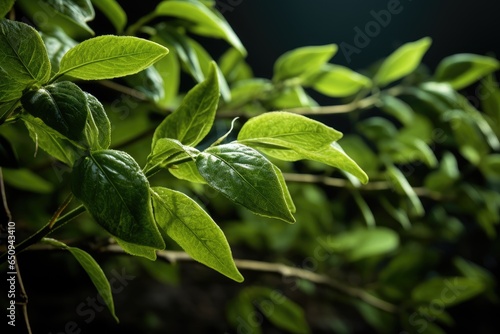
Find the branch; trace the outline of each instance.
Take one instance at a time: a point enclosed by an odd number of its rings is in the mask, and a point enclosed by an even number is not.
[[[283,173],[285,180],[290,182],[305,183],[315,183],[333,187],[346,188],[355,188],[348,180],[319,175],[307,174]],[[371,191],[388,190],[393,189],[392,185],[388,182],[382,181],[373,181],[356,189],[364,191]],[[444,199],[442,194],[432,191],[426,188],[420,187],[413,187],[414,192],[421,197],[427,197],[437,201]]]
[[[240,259],[235,259],[234,261],[238,269],[243,270],[279,274],[285,277],[293,277],[303,279],[319,285],[324,285],[340,291],[352,297],[360,299],[374,307],[390,313],[395,313],[397,309],[396,306],[381,299],[359,288],[355,287],[349,286],[330,277],[299,268],[293,267],[278,263],[272,263],[252,260]],[[174,264],[180,262],[197,262],[184,252],[162,250],[157,252],[157,257],[169,263]],[[107,253],[128,254],[118,245],[112,244],[98,248],[99,252]]]

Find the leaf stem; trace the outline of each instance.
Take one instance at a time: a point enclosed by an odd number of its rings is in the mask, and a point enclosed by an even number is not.
[[[59,218],[54,222],[50,221],[38,231],[34,234],[29,237],[16,246],[16,253],[19,253],[38,242],[44,237],[48,235],[57,229],[63,226],[67,223],[81,214],[86,211],[85,207],[81,204],[80,206],[67,213],[67,214]],[[0,255],[0,264],[6,261],[7,257],[7,252]]]

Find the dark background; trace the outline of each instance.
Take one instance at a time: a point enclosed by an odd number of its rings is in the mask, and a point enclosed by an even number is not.
[[[249,53],[248,60],[253,67],[257,76],[270,77],[274,60],[283,53],[291,49],[302,46],[335,43],[339,45],[343,42],[354,45],[355,26],[364,31],[367,24],[374,19],[370,12],[378,12],[387,8],[391,0],[372,0],[368,1],[352,0],[333,1],[331,0],[297,1],[235,0],[217,0],[218,6],[246,47]],[[389,24],[381,30],[359,54],[353,54],[349,64],[340,49],[332,62],[356,69],[360,69],[388,55],[401,44],[429,36],[433,39],[433,44],[423,61],[433,70],[441,59],[449,55],[461,52],[496,55],[500,54],[499,2],[490,0],[463,1],[409,0],[399,0],[402,12],[392,16]]]

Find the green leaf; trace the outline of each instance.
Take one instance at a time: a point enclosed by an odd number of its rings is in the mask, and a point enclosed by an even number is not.
[[[23,114],[22,117],[30,136],[35,143],[37,148],[39,147],[55,158],[61,161],[69,166],[73,166],[73,163],[83,155],[85,148],[75,141],[71,140],[47,125],[40,119],[27,114]]]
[[[14,169],[2,168],[5,183],[15,188],[31,192],[43,194],[48,194],[52,193],[54,189],[54,185],[38,175],[28,169]]]
[[[152,40],[157,43],[165,45],[170,51],[168,56],[160,59],[154,65],[162,79],[163,85],[163,90],[162,97],[157,102],[157,104],[163,107],[168,107],[174,104],[176,98],[179,90],[180,80],[180,67],[177,50],[159,38],[153,37]]]
[[[125,82],[133,88],[143,93],[146,97],[152,101],[157,102],[164,98],[164,86],[163,77],[159,73],[154,65],[152,65],[140,72],[126,77],[124,78]],[[168,56],[161,59],[169,58],[173,55]]]
[[[317,102],[312,99],[307,93],[303,87],[299,85],[293,85],[292,87],[288,87],[284,90],[280,92],[278,96],[272,98],[271,100],[267,101],[270,105],[270,109],[276,110],[296,108],[303,107],[314,107],[318,106]]]
[[[190,31],[200,35],[208,37],[221,38],[225,40],[235,48],[239,50],[241,54],[245,55],[246,51],[238,37],[224,18],[220,15],[218,15],[201,3],[196,1],[188,0],[174,0],[170,1],[164,1],[157,6],[154,13],[158,16],[171,16],[192,22],[193,24],[188,27]]]
[[[56,73],[59,69],[59,64],[63,56],[73,47],[78,44],[75,40],[68,36],[63,30],[59,28],[47,33],[41,33],[41,36],[47,50],[48,56],[50,60],[52,73]]]
[[[196,51],[190,43],[188,37],[172,27],[164,23],[161,23],[156,26],[157,35],[154,36],[159,40],[160,44],[172,47],[168,48],[174,50],[179,58],[183,66],[183,69],[187,71],[197,82],[202,82],[204,79],[204,75]]]
[[[177,140],[169,138],[160,138],[156,143],[152,151],[147,159],[147,163],[144,169],[146,175],[151,170],[168,167],[177,168],[178,165],[183,165],[190,160],[194,162],[195,157],[199,154],[198,150],[192,147],[183,145],[182,143]]]
[[[485,284],[480,279],[463,277],[434,277],[420,284],[414,288],[411,295],[413,300],[416,302],[426,303],[434,301],[437,298],[447,307],[459,304],[480,294],[485,290]]]
[[[273,87],[272,83],[268,79],[254,78],[238,81],[231,87],[231,100],[225,105],[225,109],[230,109],[234,107],[243,106],[248,103],[263,97],[268,93],[272,91]]]
[[[246,207],[255,213],[264,216],[281,219],[290,223],[296,222],[289,209],[281,187],[280,181],[271,163],[257,151],[247,146],[236,143],[232,143],[209,148],[196,157],[196,165],[200,173],[204,177],[208,184],[233,201]]]
[[[71,181],[71,187],[75,196],[82,201],[87,210],[98,223],[111,234],[126,242],[158,249],[163,249],[165,245],[154,221],[149,193],[149,183],[134,159],[125,152],[112,150],[104,150],[93,153],[83,158],[76,163],[73,169]]]
[[[11,144],[8,139],[1,135],[0,136],[0,167],[14,168],[18,168],[18,163],[16,154]]]
[[[238,141],[243,144],[254,146],[277,146],[292,149],[296,148],[305,150],[316,151],[321,148],[328,146],[333,142],[339,140],[343,134],[319,122],[300,115],[284,112],[270,112],[252,118],[244,124],[238,135]]]
[[[23,90],[34,85],[44,84],[49,79],[51,65],[43,42],[36,30],[26,24],[20,22],[16,22],[4,19],[0,19],[0,102],[5,102],[14,100],[20,98]]]
[[[376,221],[372,211],[364,199],[357,190],[353,190],[352,195],[354,199],[362,214],[367,226],[369,227],[373,227],[376,225]]]
[[[302,307],[285,296],[275,290],[263,287],[250,287],[243,291],[249,300],[261,311],[268,320],[278,328],[290,333],[303,334],[311,333]]]
[[[274,72],[273,81],[280,81],[291,78],[297,77],[301,77],[303,78],[311,74],[319,71],[336,53],[338,49],[337,45],[333,44],[318,46],[310,46],[298,48],[287,52],[279,57],[274,64]]]
[[[154,262],[157,258],[156,249],[154,248],[149,247],[126,242],[114,236],[114,238],[120,247],[127,253],[136,256],[140,256],[148,259]]]
[[[0,19],[6,16],[10,11],[14,4],[16,0],[5,0],[2,2],[0,2]]]
[[[420,217],[424,215],[425,211],[421,201],[415,191],[410,184],[403,173],[398,168],[393,165],[389,165],[386,170],[387,176],[390,182],[394,185],[395,189],[398,193],[406,195],[412,204],[414,211],[415,215]]]
[[[101,268],[97,262],[86,252],[78,248],[72,247],[68,247],[67,249],[76,259],[87,273],[112,315],[115,320],[119,323],[119,320],[116,315],[114,306],[113,297],[110,284]]]
[[[127,17],[126,13],[120,5],[116,0],[92,0],[92,4],[98,8],[110,21],[116,29],[118,34],[121,34],[127,22]]]
[[[326,64],[321,70],[319,74],[313,76],[311,86],[317,91],[325,95],[333,97],[345,97],[354,95],[364,88],[369,88],[372,84],[370,79],[343,66]]]
[[[169,168],[169,172],[174,176],[179,179],[184,180],[195,183],[206,184],[206,180],[200,174],[196,165],[194,161],[190,161],[177,165],[175,165]]]
[[[296,207],[294,203],[291,195],[288,188],[284,177],[281,171],[278,167],[273,164],[273,168],[277,176],[281,186],[282,192],[286,202],[288,208],[291,213],[295,213],[296,211]]]
[[[177,243],[195,260],[209,267],[238,282],[243,282],[243,277],[239,272],[233,260],[229,245],[222,231],[219,227],[205,211],[193,200],[184,194],[170,189],[159,187],[155,187],[151,189],[155,218],[158,224],[163,231]]]
[[[451,187],[460,176],[460,172],[458,168],[458,164],[456,159],[454,155],[449,152],[445,152],[441,161],[439,169],[427,175],[424,183],[425,187],[431,190],[438,191],[444,191]]]
[[[442,60],[437,67],[435,75],[436,81],[445,82],[449,83],[454,89],[461,89],[466,87],[500,68],[500,62],[494,58],[473,54],[457,54],[448,57]]]
[[[56,28],[63,28],[70,37],[77,38],[85,38],[94,34],[93,30],[86,23],[94,19],[95,13],[90,0],[46,0],[42,1],[18,0],[17,2],[26,13],[35,20],[35,22],[42,31],[51,31]]]
[[[482,159],[480,163],[479,167],[484,176],[492,180],[500,180],[500,154],[490,154]]]
[[[368,180],[367,174],[351,159],[347,156],[340,146],[335,141],[342,137],[341,133],[321,123],[299,115],[283,112],[273,112],[254,117],[245,124],[238,135],[238,142],[255,148],[272,157],[287,161],[295,161],[304,159],[318,161],[344,170],[359,178],[365,184]]]
[[[153,137],[152,148],[155,146],[157,141],[161,138],[169,138],[176,139],[186,145],[191,146],[197,145],[208,133],[212,126],[217,108],[219,99],[219,89],[217,76],[218,76],[215,64],[213,64],[210,73],[205,81],[197,85],[187,93],[178,109],[173,113],[165,118],[163,122],[156,129]]]
[[[46,86],[36,91],[30,91],[24,94],[21,100],[24,109],[32,115],[41,119],[46,124],[56,130],[64,136],[70,139],[77,141],[81,139],[87,118],[87,99],[85,93],[76,85],[69,81],[65,81]]]
[[[88,147],[92,150],[100,150],[109,148],[111,144],[111,125],[103,106],[94,96],[88,93],[85,93],[87,104],[87,118],[84,131]]]
[[[76,247],[70,247],[60,241],[50,238],[43,238],[42,242],[53,246],[67,250],[72,254],[89,276],[92,282],[101,296],[104,302],[110,311],[114,319],[119,323],[119,319],[116,317],[111,286],[99,264],[94,260],[90,254]]]
[[[382,95],[381,100],[382,104],[381,109],[388,114],[394,117],[404,125],[411,126],[414,119],[414,112],[410,106],[406,103],[400,99],[389,95]]]
[[[148,67],[168,53],[168,49],[156,43],[136,37],[107,35],[93,38],[86,40],[72,48],[65,54],[61,60],[58,76],[65,74],[77,78],[85,80],[94,80],[109,79],[137,73]]]
[[[400,47],[384,60],[377,72],[374,79],[375,83],[379,86],[383,86],[400,79],[411,73],[419,66],[424,55],[431,45],[432,41],[428,36],[414,42],[407,43]]]
[[[345,232],[338,235],[328,237],[325,244],[333,251],[342,253],[351,261],[357,261],[362,259],[386,254],[393,251],[399,247],[399,237],[397,233],[390,229],[383,227],[374,227],[376,228],[365,229],[361,229]]]

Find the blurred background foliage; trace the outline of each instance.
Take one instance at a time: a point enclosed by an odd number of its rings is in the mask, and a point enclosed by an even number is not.
[[[497,11],[492,2],[476,1],[474,5],[448,1],[398,1],[402,12],[391,16],[391,21],[348,61],[342,42],[355,46],[356,26],[363,31],[368,23],[376,21],[371,11],[386,10],[392,1],[348,2],[307,2],[223,1],[199,1],[222,11],[249,53],[246,59],[234,41],[200,37],[184,19],[153,19],[147,27],[135,31],[116,16],[109,21],[99,9],[88,26],[98,34],[126,31],[167,45],[172,53],[147,71],[120,80],[78,83],[103,102],[113,127],[112,146],[127,151],[143,166],[155,127],[179,102],[184,92],[203,79],[211,59],[217,60],[226,81],[221,83],[223,100],[216,125],[202,147],[226,133],[233,117],[238,116],[237,129],[250,117],[271,110],[290,109],[331,125],[345,134],[339,145],[369,174],[370,182],[363,186],[352,176],[322,164],[305,161],[276,163],[284,172],[297,209],[294,226],[256,216],[202,184],[190,183],[163,171],[150,180],[187,193],[205,207],[226,234],[236,259],[256,260],[278,265],[263,271],[242,269],[246,281],[240,285],[198,264],[187,262],[172,264],[95,251],[108,235],[86,214],[53,236],[89,249],[110,279],[123,271],[132,277],[115,297],[119,326],[105,310],[95,308],[95,318],[78,313],[78,306],[97,296],[85,273],[69,255],[50,251],[27,251],[18,257],[28,294],[31,322],[37,332],[67,332],[70,321],[84,332],[103,330],[136,333],[260,333],[329,333],[398,332],[418,333],[469,332],[494,333],[500,308],[498,304],[500,193],[500,92],[497,79],[498,62],[494,56],[500,46],[490,39]],[[47,222],[68,193],[69,168],[54,161],[36,147],[21,124],[0,127],[1,140],[11,142],[18,162],[3,168],[10,208],[17,224],[17,237],[22,239]],[[403,44],[426,36],[432,37],[432,45],[416,70],[383,84],[379,70],[387,56]],[[329,63],[314,71],[300,70],[301,62],[280,73],[275,62],[285,51],[308,45],[324,45]],[[47,45],[60,45],[59,51],[89,36],[85,27],[55,31],[38,24]],[[120,1],[130,25],[155,9],[157,2]],[[17,1],[15,19],[34,20],[27,1]],[[308,271],[316,276],[293,277],[293,268]],[[179,250],[173,241],[166,249]],[[478,55],[451,56],[466,52]],[[381,84],[372,88],[373,78]]]

